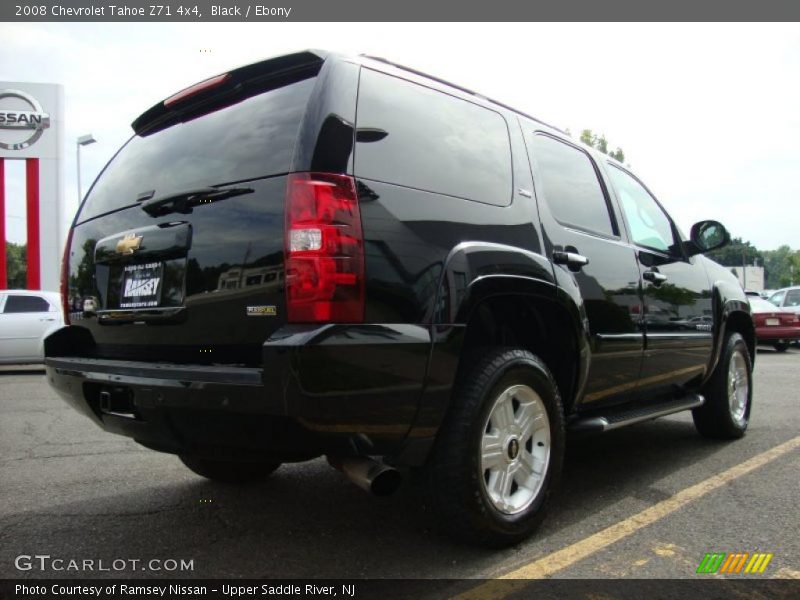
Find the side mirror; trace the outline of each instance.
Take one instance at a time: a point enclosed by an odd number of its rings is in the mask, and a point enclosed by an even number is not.
[[[687,252],[690,256],[698,254],[702,254],[722,247],[730,242],[730,235],[726,228],[718,221],[706,220],[694,224],[691,229],[690,236],[690,240],[686,245]]]

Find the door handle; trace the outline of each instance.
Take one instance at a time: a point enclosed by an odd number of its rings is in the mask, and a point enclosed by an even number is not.
[[[642,275],[643,279],[654,284],[655,286],[659,286],[668,279],[666,275],[654,270],[647,270]]]
[[[39,320],[43,322],[50,322],[55,321],[55,318],[40,318]]]
[[[555,251],[553,254],[553,263],[560,265],[565,265],[570,270],[574,272],[580,271],[581,268],[589,264],[589,259],[586,257],[575,252],[563,251]]]

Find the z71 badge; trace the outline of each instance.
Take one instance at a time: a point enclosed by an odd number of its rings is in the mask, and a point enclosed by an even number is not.
[[[275,305],[262,305],[258,306],[247,306],[247,316],[276,316],[277,313]]]

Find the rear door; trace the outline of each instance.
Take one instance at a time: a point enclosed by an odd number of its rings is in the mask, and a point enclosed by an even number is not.
[[[247,66],[184,91],[147,111],[132,124],[136,133],[103,170],[82,206],[73,229],[69,265],[69,301],[72,324],[90,330],[98,357],[158,361],[241,364],[259,364],[263,341],[284,322],[284,209],[287,175],[292,169],[299,131],[316,86],[323,59],[307,52]]]
[[[570,142],[543,132],[529,131],[526,135],[533,172],[546,252],[560,269],[574,277],[580,288],[587,314],[592,353],[584,399],[586,404],[624,400],[636,386],[640,371],[644,339],[640,326],[641,305],[638,267],[634,250],[624,240],[605,183],[595,162],[587,152]],[[588,264],[563,261],[570,257],[588,259]]]

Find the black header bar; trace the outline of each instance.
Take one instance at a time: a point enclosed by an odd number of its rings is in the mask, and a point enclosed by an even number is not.
[[[633,0],[559,0],[493,0],[406,0],[399,2],[372,0],[232,0],[214,2],[206,0],[48,0],[39,2],[27,0],[9,0],[0,3],[0,21],[15,22],[351,22],[436,22],[571,21],[575,22],[590,21],[679,21],[688,22],[795,21],[800,19],[800,3],[796,0],[763,0],[756,2],[741,0],[672,0],[668,2]]]

